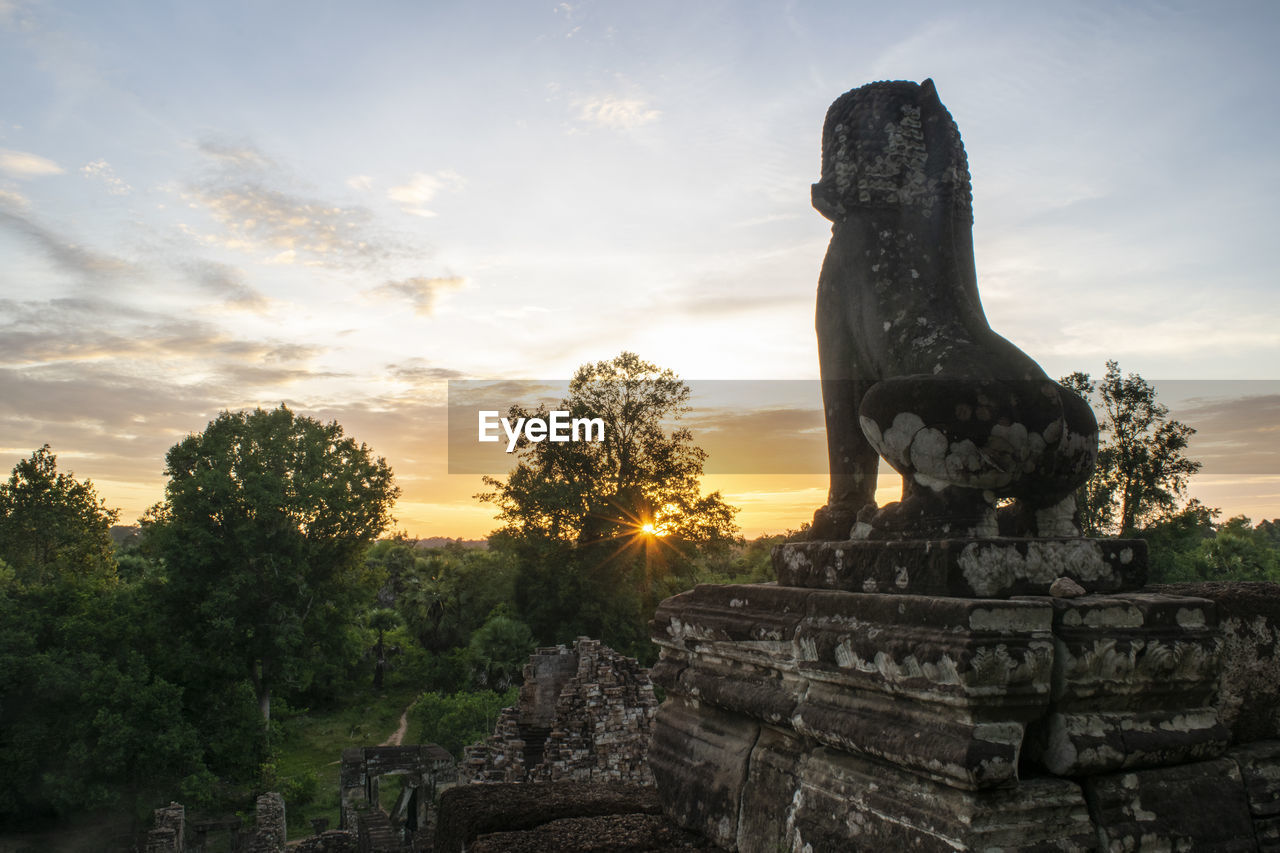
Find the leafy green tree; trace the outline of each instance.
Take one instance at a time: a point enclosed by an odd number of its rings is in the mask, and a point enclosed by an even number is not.
[[[503,693],[486,690],[475,692],[461,692],[448,696],[437,693],[424,693],[410,711],[420,743],[434,743],[446,749],[457,759],[462,760],[464,747],[483,740],[492,735],[499,715],[504,708],[514,705],[518,697],[518,689],[512,688]]]
[[[182,687],[157,667],[161,640],[151,617],[157,606],[154,591],[145,584],[105,583],[86,588],[83,577],[68,574],[41,585],[19,585],[12,570],[0,569],[0,823],[62,816],[100,807],[144,813],[191,781],[206,775],[205,752],[184,708]]]
[[[1184,508],[1143,528],[1140,535],[1147,543],[1149,558],[1148,580],[1152,583],[1161,583],[1200,580],[1200,556],[1203,544],[1215,536],[1214,518],[1219,514],[1219,510],[1208,507],[1193,497]]]
[[[513,554],[501,549],[470,548],[452,544],[442,548],[420,549],[410,542],[396,542],[383,540],[371,549],[369,560],[375,567],[387,567],[391,601],[424,649],[436,653],[468,645],[473,632],[481,626],[496,606],[513,605],[516,568]]]
[[[484,686],[503,690],[520,681],[523,668],[536,645],[529,627],[508,614],[505,608],[497,608],[481,628],[472,635],[469,647],[472,659],[477,668]]]
[[[374,648],[375,658],[375,669],[373,683],[374,688],[381,688],[383,684],[386,665],[386,658],[384,636],[386,632],[393,630],[401,624],[401,620],[396,611],[388,608],[375,608],[366,616],[366,623],[370,629],[376,632],[378,638]]]
[[[498,507],[503,527],[490,541],[492,547],[511,550],[517,557],[516,601],[520,615],[542,642],[571,640],[577,633],[595,636],[626,652],[641,653],[648,649],[646,623],[664,579],[701,553],[730,545],[737,533],[733,510],[717,493],[701,495],[700,484],[706,453],[694,444],[689,429],[671,425],[688,411],[689,387],[673,374],[626,351],[614,359],[581,366],[570,381],[568,397],[556,408],[569,411],[571,418],[600,418],[604,425],[603,441],[531,442],[522,436],[517,444],[518,462],[505,481],[488,476],[485,481],[491,490],[477,497]],[[546,408],[533,412],[514,407],[510,417],[549,417]]]
[[[1108,361],[1106,373],[1101,382],[1092,381],[1088,374],[1076,372],[1061,381],[1099,408],[1100,445],[1097,468],[1091,480],[1077,493],[1077,504],[1085,533],[1126,535],[1176,512],[1190,478],[1200,467],[1200,463],[1187,457],[1185,453],[1193,428],[1169,417],[1168,408],[1156,401],[1156,389],[1134,372],[1122,378],[1116,361]]]
[[[398,492],[386,462],[343,434],[342,426],[296,415],[283,405],[277,409],[221,413],[200,435],[192,435],[170,449],[166,457],[166,501],[154,508],[146,522],[147,533],[164,562],[172,608],[193,648],[206,652],[203,675],[211,682],[224,683],[247,677],[256,697],[264,725],[269,723],[272,692],[283,686],[302,690],[328,660],[349,658],[359,646],[359,618],[381,582],[367,571],[363,553],[390,522],[390,508]]]
[[[1280,552],[1272,545],[1266,530],[1252,527],[1249,517],[1241,515],[1230,519],[1219,527],[1215,536],[1200,545],[1200,576],[1207,580],[1253,581],[1280,581]]]
[[[116,573],[110,529],[118,516],[118,511],[108,508],[98,496],[90,481],[79,482],[72,475],[57,471],[56,458],[47,444],[15,466],[8,481],[0,484],[0,557],[12,567],[19,583],[40,584],[51,582],[59,574],[70,573],[84,577],[111,578]]]

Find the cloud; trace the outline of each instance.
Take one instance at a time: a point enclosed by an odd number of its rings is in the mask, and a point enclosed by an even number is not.
[[[115,175],[114,171],[107,161],[100,159],[84,165],[80,170],[86,177],[98,180],[105,184],[108,193],[115,195],[128,195],[133,189],[130,185]]]
[[[690,315],[720,317],[732,314],[769,310],[774,310],[783,306],[792,306],[802,303],[806,305],[812,301],[812,297],[809,293],[799,294],[782,292],[773,294],[713,294],[688,298],[675,304],[676,308]]]
[[[652,108],[644,99],[609,96],[574,101],[579,110],[579,117],[582,121],[612,130],[630,130],[650,123],[657,120],[661,114],[659,110]]]
[[[131,359],[138,370],[160,369],[161,362],[183,361],[198,367],[203,373],[214,372],[226,361],[254,364],[303,362],[319,354],[319,348],[274,341],[253,341],[232,337],[212,324],[135,309],[99,298],[62,298],[43,301],[0,300],[0,365],[23,366],[68,363],[83,366],[89,363]]]
[[[8,210],[0,209],[0,228],[6,228],[27,238],[36,244],[54,264],[64,270],[97,282],[103,276],[117,276],[138,271],[136,265],[112,255],[95,252],[76,243],[16,211],[11,205]]]
[[[16,191],[0,188],[0,207],[11,207],[17,209],[23,209],[29,207],[30,203],[28,199],[20,193]]]
[[[1210,475],[1241,474],[1280,474],[1280,393],[1260,393],[1238,397],[1213,399],[1193,398],[1173,409],[1171,416],[1195,428],[1198,433],[1191,438],[1188,455],[1202,463],[1202,473]],[[1274,382],[1258,382],[1257,386],[1277,386]]]
[[[246,283],[240,270],[230,265],[201,259],[186,262],[182,267],[188,276],[206,292],[221,299],[228,306],[262,313],[268,306],[269,300]]]
[[[228,236],[218,242],[226,248],[258,248],[278,251],[274,258],[279,262],[291,262],[300,256],[320,264],[334,266],[366,265],[387,258],[394,251],[384,242],[376,241],[366,232],[372,217],[368,210],[358,207],[347,208],[277,190],[255,183],[242,183],[235,186],[206,186],[193,189],[189,196],[205,207],[227,230]]]
[[[396,379],[414,386],[462,378],[464,374],[457,370],[430,365],[426,360],[419,358],[413,358],[400,363],[394,363],[386,365],[386,370]]]
[[[372,177],[367,175],[356,175],[347,178],[345,182],[348,187],[355,190],[366,191],[372,188],[373,181]]]
[[[421,258],[425,251],[421,246],[411,246],[377,231],[372,211],[362,206],[343,206],[281,187],[288,183],[285,171],[252,146],[206,141],[199,143],[199,149],[212,160],[215,167],[203,180],[190,184],[182,196],[194,207],[203,208],[222,226],[222,233],[206,234],[183,222],[177,227],[208,245],[244,251],[269,253],[268,263],[316,265],[339,269],[367,268],[395,259],[407,257]]]
[[[28,178],[60,174],[64,173],[63,169],[54,162],[41,156],[31,153],[4,149],[0,149],[0,170],[18,178]]]
[[[367,292],[376,297],[407,299],[414,306],[415,314],[427,316],[433,313],[437,299],[441,293],[462,288],[466,282],[465,278],[454,276],[447,277],[415,277],[397,281],[390,281]]]
[[[30,31],[36,28],[35,20],[28,12],[26,8],[32,4],[23,0],[0,0],[0,26],[10,29],[21,31]]]
[[[198,149],[207,156],[225,166],[240,169],[262,169],[273,164],[271,160],[251,144],[235,145],[215,140],[205,139],[196,144]]]
[[[822,408],[809,409],[781,407],[751,410],[736,409],[704,410],[690,414],[683,422],[693,433],[695,442],[707,452],[706,474],[822,474],[828,470],[827,448]],[[767,395],[770,383],[754,383]]]
[[[463,178],[452,171],[444,171],[434,175],[423,173],[414,173],[407,183],[388,189],[387,197],[401,205],[401,210],[412,215],[424,217],[433,217],[437,214],[423,206],[442,189],[458,189],[463,183]]]

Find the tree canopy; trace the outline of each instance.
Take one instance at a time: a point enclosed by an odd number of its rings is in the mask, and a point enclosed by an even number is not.
[[[49,583],[58,574],[109,576],[114,574],[115,566],[110,530],[118,515],[116,510],[107,508],[90,481],[79,482],[72,474],[58,472],[55,454],[47,443],[28,458],[17,463],[6,483],[0,483],[0,559],[11,566],[19,582],[34,584]]]
[[[221,413],[200,435],[191,435],[168,451],[166,501],[153,509],[147,527],[164,562],[176,609],[190,615],[185,627],[199,634],[201,647],[221,650],[216,665],[251,681],[264,719],[269,721],[272,690],[279,686],[304,687],[318,666],[351,653],[349,641],[358,628],[362,601],[371,597],[378,581],[367,573],[362,553],[391,522],[390,507],[398,492],[389,467],[366,446],[344,436],[341,426],[296,415],[283,405],[277,409]]]
[[[728,545],[737,534],[733,510],[717,492],[702,496],[699,486],[706,454],[694,444],[691,431],[674,423],[688,411],[689,387],[674,374],[625,351],[612,360],[583,365],[575,372],[560,408],[575,418],[600,418],[605,426],[603,441],[533,442],[522,436],[516,446],[519,462],[506,479],[484,478],[491,490],[477,497],[498,506],[504,527],[492,541],[515,550],[520,558],[515,597],[521,614],[541,642],[566,641],[579,633],[600,637],[620,649],[643,654],[646,619],[662,589],[661,580],[704,551]],[[532,413],[514,406],[510,417],[547,417],[546,407]]]
[[[1077,391],[1099,411],[1100,444],[1097,466],[1092,478],[1076,495],[1084,532],[1092,534],[1128,534],[1176,512],[1190,478],[1201,466],[1185,454],[1193,428],[1169,417],[1168,408],[1156,401],[1156,388],[1134,372],[1122,378],[1117,361],[1108,361],[1105,377],[1096,383],[1087,373],[1076,372],[1062,379],[1062,384]]]

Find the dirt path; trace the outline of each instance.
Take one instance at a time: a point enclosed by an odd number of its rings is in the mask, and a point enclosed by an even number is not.
[[[407,732],[408,722],[408,714],[411,709],[417,700],[416,699],[405,708],[400,718],[398,730],[390,736],[388,740],[381,744],[381,746],[400,746]]]

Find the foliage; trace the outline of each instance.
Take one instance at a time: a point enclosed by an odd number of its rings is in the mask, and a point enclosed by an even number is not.
[[[519,689],[513,688],[501,694],[490,690],[457,693],[450,696],[429,692],[423,694],[410,712],[411,730],[418,732],[418,743],[434,743],[448,750],[456,759],[461,760],[465,746],[487,739],[493,732],[500,712],[505,708],[516,704]]]
[[[522,436],[517,444],[518,463],[505,480],[486,477],[490,490],[477,497],[496,506],[504,526],[490,541],[491,548],[515,554],[518,565],[515,594],[519,614],[542,642],[568,642],[578,633],[598,637],[624,652],[644,655],[647,648],[645,623],[668,576],[684,572],[692,559],[730,544],[737,532],[731,509],[717,493],[700,495],[700,482],[705,456],[686,427],[668,427],[688,410],[689,388],[673,373],[625,352],[612,360],[580,366],[569,384],[568,397],[557,406],[574,418],[600,418],[604,424],[603,441],[533,442]],[[549,417],[545,407],[533,413],[513,406],[508,417]]]
[[[51,583],[59,574],[70,573],[84,577],[112,578],[116,570],[109,530],[119,515],[116,510],[107,508],[89,481],[79,482],[72,475],[58,472],[55,457],[47,443],[28,458],[16,464],[7,483],[0,483],[0,556],[15,572],[18,581],[25,584]]]
[[[482,686],[503,690],[520,681],[523,668],[536,645],[529,627],[524,623],[510,616],[505,607],[495,609],[483,626],[472,635],[469,647],[470,654]]]
[[[1255,528],[1246,516],[1236,516],[1219,525],[1214,525],[1213,518],[1219,512],[1192,500],[1185,509],[1142,530],[1139,535],[1148,542],[1150,568],[1149,579],[1152,583],[1222,581],[1265,581],[1280,582],[1280,548],[1270,535],[1276,522],[1262,521]]]
[[[378,689],[383,686],[384,674],[387,666],[386,649],[384,642],[386,632],[393,630],[400,625],[400,617],[394,610],[387,608],[375,608],[366,615],[366,623],[369,628],[377,633],[377,641],[374,647],[375,667],[373,686]]]
[[[1106,375],[1096,383],[1085,373],[1075,372],[1061,381],[1101,408],[1099,462],[1092,478],[1077,494],[1077,505],[1085,533],[1127,535],[1175,512],[1191,475],[1200,469],[1200,463],[1186,457],[1185,451],[1194,428],[1168,417],[1168,408],[1156,402],[1156,389],[1134,372],[1122,378],[1116,361],[1108,361]]]
[[[149,613],[152,601],[149,590],[141,585],[109,584],[87,589],[81,577],[70,575],[36,587],[17,585],[13,572],[4,572],[0,586],[0,821],[61,816],[99,807],[141,813],[170,794],[186,780],[207,773],[198,734],[184,714],[182,688],[156,669]]]
[[[1153,583],[1176,582],[1197,579],[1196,565],[1201,546],[1215,536],[1214,517],[1220,514],[1218,510],[1204,505],[1196,499],[1192,499],[1182,510],[1144,528],[1140,536],[1147,541],[1149,560],[1148,580]]]
[[[264,722],[269,721],[271,694],[278,686],[301,692],[319,676],[337,677],[329,662],[358,658],[360,633],[355,623],[379,583],[364,567],[363,552],[390,522],[390,505],[398,493],[385,460],[374,458],[368,447],[344,436],[340,425],[297,416],[284,406],[271,411],[224,412],[199,435],[192,435],[170,449],[166,457],[166,500],[144,521],[147,535],[165,562],[171,613],[182,617],[176,625],[192,647],[207,653],[202,675],[213,685],[247,679],[252,684]]]
[[[1205,541],[1201,547],[1201,561],[1197,567],[1201,576],[1208,580],[1255,581],[1280,581],[1280,550],[1275,549],[1266,531],[1252,527],[1249,517],[1241,515],[1230,519],[1219,527],[1213,539]]]
[[[264,790],[281,790],[285,797],[291,836],[310,833],[310,818],[327,817],[335,827],[338,819],[340,757],[343,749],[384,743],[397,730],[401,713],[419,696],[420,686],[389,686],[383,690],[372,689],[366,677],[345,686],[325,708],[312,707],[292,714],[273,713],[273,719],[281,722],[281,734],[274,744],[274,761],[265,769]],[[415,730],[411,728],[404,743],[412,744]]]
[[[371,548],[367,560],[372,570],[385,572],[387,577],[384,593],[422,647],[436,653],[467,645],[473,632],[481,627],[495,607],[514,604],[515,560],[509,552],[465,547],[455,544],[433,549],[421,549],[408,539],[381,540]]]

